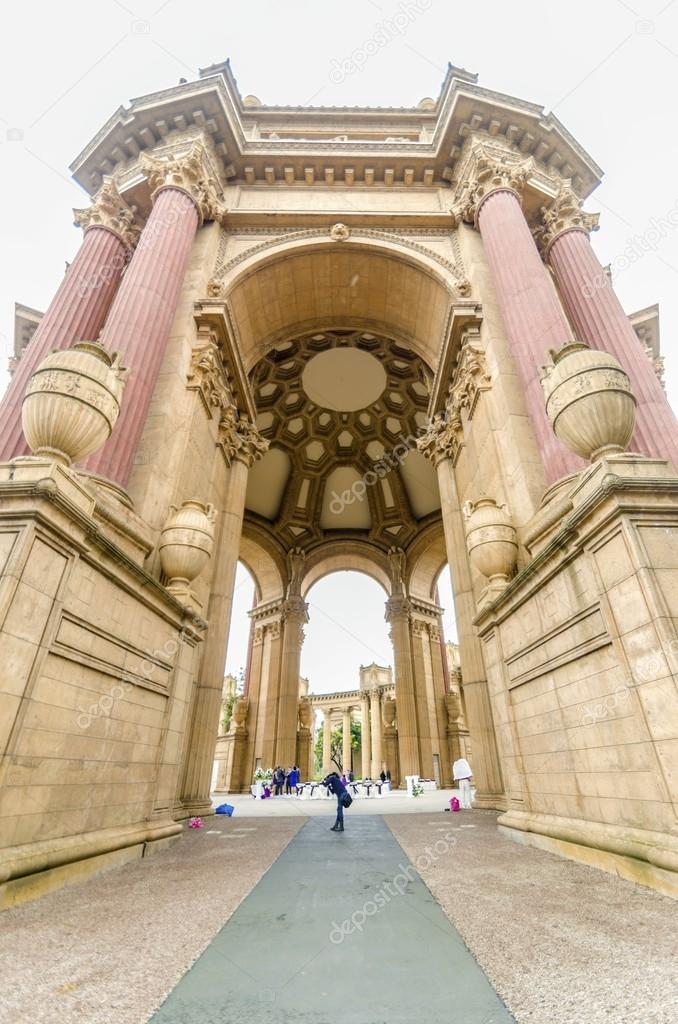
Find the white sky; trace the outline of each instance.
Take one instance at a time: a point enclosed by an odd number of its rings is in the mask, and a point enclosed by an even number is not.
[[[80,232],[71,226],[71,207],[88,205],[82,190],[70,180],[67,166],[121,103],[197,75],[197,68],[229,57],[241,90],[270,103],[341,105],[413,105],[426,95],[437,96],[448,60],[479,73],[481,85],[542,104],[556,114],[607,173],[603,183],[588,202],[588,209],[601,211],[601,227],[593,243],[603,263],[614,262],[631,240],[659,226],[657,244],[646,238],[647,253],[616,277],[616,288],[628,312],[659,301],[669,394],[675,406],[678,395],[678,230],[660,222],[678,203],[678,137],[675,107],[678,72],[678,0],[572,0],[566,5],[525,0],[511,4],[490,0],[474,5],[453,0],[421,0],[408,28],[369,59],[363,69],[338,82],[335,68],[373,37],[380,23],[402,9],[400,0],[345,0],[333,5],[310,0],[239,2],[148,0],[42,3],[4,5],[0,51],[0,387],[12,344],[14,300],[44,310],[79,244]],[[303,669],[318,687],[354,687],[359,663],[371,660],[371,651],[390,654],[383,622],[383,594],[365,578],[341,574],[320,582],[311,594],[313,621],[307,632]],[[244,664],[245,651],[235,635],[228,669]],[[235,608],[234,625],[246,617]]]

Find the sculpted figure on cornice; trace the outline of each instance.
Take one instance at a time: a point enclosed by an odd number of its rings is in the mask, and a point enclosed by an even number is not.
[[[569,181],[563,181],[556,197],[551,205],[541,209],[542,222],[533,233],[544,254],[547,254],[550,246],[559,235],[566,231],[574,229],[581,229],[589,233],[599,229],[599,213],[586,213],[582,208],[582,202],[571,187]]]
[[[462,344],[459,360],[453,381],[448,392],[448,406],[459,414],[462,409],[467,409],[468,418],[471,419],[481,392],[491,387],[491,379],[486,364],[484,351],[470,340],[467,335]]]
[[[228,375],[219,351],[218,345],[212,337],[192,351],[190,368],[187,377],[187,386],[191,389],[196,389],[200,391],[208,411],[223,410],[234,406],[233,396],[228,382]]]
[[[75,225],[87,230],[93,227],[102,227],[116,234],[129,251],[134,248],[141,230],[135,222],[136,207],[130,207],[120,195],[115,180],[107,176],[89,208],[73,210]]]
[[[205,148],[202,142],[194,141],[189,149],[180,155],[161,158],[143,153],[140,158],[141,169],[146,173],[153,200],[162,188],[172,187],[184,192],[192,199],[199,211],[201,220],[218,220],[225,216],[225,209],[220,200],[221,188],[216,178],[209,169]]]
[[[456,465],[463,442],[463,432],[462,421],[458,411],[451,407],[444,413],[440,412],[435,415],[417,441],[418,450],[436,466],[443,459],[448,458]]]
[[[287,555],[287,561],[289,581],[287,593],[289,597],[301,594],[301,585],[305,561],[305,552],[300,548],[296,547],[291,549]]]
[[[406,557],[404,552],[401,548],[395,547],[391,547],[388,552],[388,556],[392,591],[393,596],[404,594],[404,581],[405,575]]]
[[[219,437],[218,442],[229,465],[235,460],[242,461],[249,467],[268,450],[269,444],[259,433],[256,427],[244,416],[239,416],[234,405],[230,405],[225,408],[219,424]]]

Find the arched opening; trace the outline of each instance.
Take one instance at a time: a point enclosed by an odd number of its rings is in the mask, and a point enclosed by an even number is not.
[[[337,770],[348,778],[371,777],[387,770],[379,743],[372,744],[372,736],[381,730],[381,700],[394,698],[393,650],[384,613],[384,600],[389,595],[383,580],[377,580],[374,568],[348,569],[334,568],[341,561],[338,554],[317,566],[315,578],[305,594],[309,615],[301,661],[302,688],[306,689],[313,711],[313,775],[320,776],[329,769]],[[346,552],[344,565],[350,556]],[[328,727],[330,739],[325,738]]]

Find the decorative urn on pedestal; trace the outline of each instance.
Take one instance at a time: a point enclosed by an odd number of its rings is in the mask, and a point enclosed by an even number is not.
[[[636,402],[628,376],[616,358],[609,353],[592,349],[582,342],[573,342],[551,352],[552,364],[543,367],[542,384],[546,400],[546,412],[555,434],[564,445],[584,458],[593,461],[625,451],[632,436],[635,424]]]
[[[54,351],[44,359],[29,380],[22,406],[22,424],[24,435],[34,455],[47,458],[67,467],[99,449],[108,439],[118,418],[124,384],[123,373],[117,354],[108,352],[99,342],[81,341],[69,349]]]
[[[163,571],[169,579],[167,587],[170,591],[183,593],[187,591],[190,583],[196,578],[208,563],[213,549],[215,508],[192,498],[183,502],[181,507],[170,505],[170,514],[160,535],[159,552]]]
[[[479,572],[495,585],[505,585],[514,571],[517,563],[518,546],[516,532],[506,505],[497,505],[495,500],[489,497],[483,497],[474,502],[465,502],[464,515],[466,520],[467,546],[471,562]]]

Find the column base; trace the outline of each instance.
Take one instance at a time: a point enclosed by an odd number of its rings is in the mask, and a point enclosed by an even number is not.
[[[599,869],[653,889],[667,896],[678,899],[678,839],[670,834],[609,825],[602,823],[556,816],[510,810],[498,819],[498,829],[513,841],[547,851]]]
[[[188,802],[183,804],[180,808],[176,809],[175,814],[177,820],[185,820],[192,817],[206,817],[215,813],[214,807],[211,800],[197,800],[194,802]]]
[[[505,793],[500,793],[478,792],[477,790],[473,802],[473,808],[506,811],[508,807],[508,801]],[[454,782],[452,787],[455,788]]]

